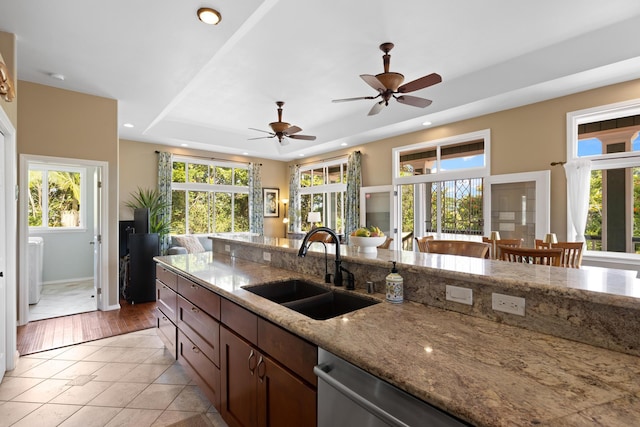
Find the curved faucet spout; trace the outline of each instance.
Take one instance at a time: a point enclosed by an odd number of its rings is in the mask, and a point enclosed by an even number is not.
[[[306,255],[309,245],[310,238],[315,234],[319,232],[325,232],[331,235],[336,245],[335,258],[334,286],[342,286],[341,256],[340,255],[340,239],[333,229],[326,227],[318,227],[308,232],[304,237],[298,252],[298,257],[303,257]],[[325,265],[327,261],[327,253],[325,250]]]

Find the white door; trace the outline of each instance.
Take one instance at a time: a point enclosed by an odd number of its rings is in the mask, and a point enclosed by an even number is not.
[[[550,171],[538,171],[534,172],[498,175],[485,178],[485,182],[483,206],[485,222],[484,235],[489,236],[492,231],[499,231],[501,239],[515,239],[520,238],[524,240],[523,246],[530,247],[535,247],[535,239],[542,239],[550,230]]]
[[[394,239],[391,244],[389,249],[401,249],[398,245],[398,230],[394,227],[395,221],[394,197],[393,186],[389,185],[387,186],[381,186],[361,187],[360,194],[360,224],[367,227],[374,226],[378,227],[389,237]]]
[[[94,172],[93,183],[95,193],[94,200],[94,225],[93,242],[92,240],[94,256],[93,258],[94,272],[94,294],[96,297],[97,309],[103,309],[102,280],[101,274],[102,230],[101,218],[102,200],[102,167],[96,167]]]
[[[6,249],[5,244],[6,240],[6,227],[5,220],[6,216],[3,215],[4,219],[0,220],[0,307],[5,308],[7,303],[6,282],[5,276],[6,268]],[[6,342],[6,317],[3,312],[0,316],[0,381],[6,370],[6,353],[7,349]],[[5,212],[5,193],[6,191],[4,178],[5,174],[4,136],[0,131],[0,212]]]

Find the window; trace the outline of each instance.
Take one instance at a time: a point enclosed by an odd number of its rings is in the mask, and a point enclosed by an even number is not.
[[[195,233],[236,232],[244,232],[249,231],[249,184],[248,165],[186,158],[174,157],[172,176],[172,205],[171,232],[176,234]]]
[[[435,141],[421,143],[393,149],[394,167],[394,184],[398,190],[401,234],[403,241],[411,243],[410,236],[421,236],[427,234],[436,234],[440,236],[482,235],[484,222],[483,211],[483,178],[489,174],[489,154],[490,132],[486,130]]]
[[[74,168],[56,165],[30,163],[28,177],[29,196],[28,205],[28,221],[30,229],[52,230],[57,229],[79,229],[84,227],[84,211],[81,207],[82,203],[83,188],[86,171],[82,168]]]
[[[346,189],[347,158],[342,158],[333,161],[309,165],[300,168],[300,188],[299,192],[300,204],[301,231],[309,231],[313,225],[307,221],[309,212],[319,212],[321,216],[321,224],[342,233],[344,221],[344,200]]]
[[[615,104],[568,114],[568,127],[570,131],[568,150],[568,160],[583,158],[591,160],[591,172],[589,208],[585,232],[586,250],[600,252],[640,254],[640,100]],[[572,227],[570,218],[568,227]]]

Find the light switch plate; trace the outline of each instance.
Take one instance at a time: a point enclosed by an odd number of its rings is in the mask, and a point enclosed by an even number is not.
[[[226,252],[230,252],[230,245],[226,244],[224,247],[224,248]]]
[[[460,303],[468,305],[472,305],[473,303],[472,289],[450,285],[446,285],[446,300]]]
[[[271,261],[271,253],[269,252],[263,252],[263,260],[269,262]]]

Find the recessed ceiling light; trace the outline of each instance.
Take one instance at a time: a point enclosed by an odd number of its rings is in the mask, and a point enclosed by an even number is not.
[[[65,80],[65,76],[63,74],[55,73],[49,73],[49,76],[54,79],[58,80],[63,81]]]
[[[130,123],[127,123],[123,124],[124,127],[129,128],[133,128],[134,126],[134,125]]]
[[[341,146],[345,146],[349,145],[345,142],[341,143]]]
[[[209,8],[205,7],[198,9],[197,14],[198,18],[203,22],[210,25],[217,25],[221,20],[221,14],[216,10]]]
[[[188,144],[186,143],[181,143],[180,145],[183,147],[188,147]]]
[[[244,155],[248,155],[250,153],[246,152],[241,153]]]
[[[299,154],[300,157],[304,157],[304,154]]]
[[[424,126],[428,126],[432,125],[432,122],[428,121],[426,121],[421,124]]]

